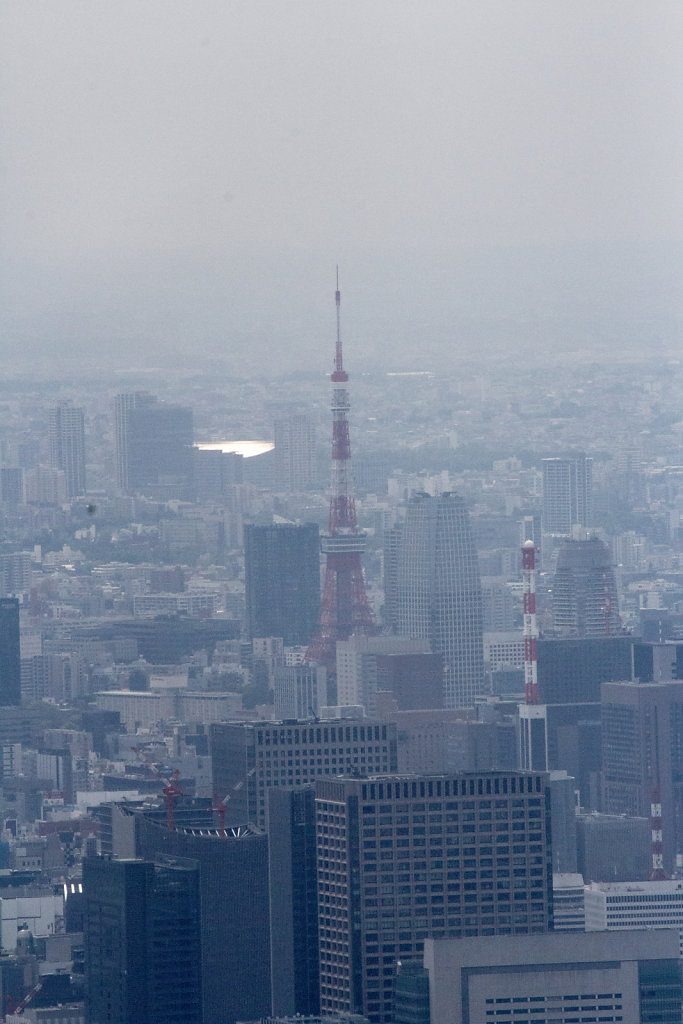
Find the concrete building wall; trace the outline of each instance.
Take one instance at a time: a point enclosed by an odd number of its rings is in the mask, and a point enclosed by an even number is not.
[[[642,1020],[655,1019],[672,1024],[681,1020],[677,933],[672,931],[653,933],[642,931],[619,935],[551,934],[544,936],[499,937],[494,944],[482,938],[425,941],[424,962],[430,974],[431,1024],[484,1024],[488,1021],[508,1023],[533,1020],[563,1024],[576,1020],[622,1021],[626,1024],[639,1024]],[[650,1000],[647,978],[654,975],[652,964],[658,964],[660,1017],[641,1016]]]

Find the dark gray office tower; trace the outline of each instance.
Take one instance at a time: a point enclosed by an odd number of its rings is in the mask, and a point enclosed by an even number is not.
[[[671,681],[662,683],[604,683],[602,689],[602,766],[603,810],[609,814],[625,814],[637,817],[649,817],[655,791],[661,805],[663,856],[664,870],[670,873],[676,864],[676,854],[683,852],[683,682]]]
[[[550,833],[550,794],[547,775],[538,773],[492,772],[446,776],[319,779],[316,784],[321,1002],[322,1013],[360,1012],[376,1024],[391,1021],[396,962],[417,958],[426,938],[533,934],[547,932],[552,926],[552,875]]]
[[[438,708],[443,706],[443,658],[437,654],[427,653],[379,653],[375,659],[377,692],[391,693],[399,710],[411,710],[425,708]]]
[[[651,825],[648,818],[596,813],[576,815],[577,853],[577,869],[586,884],[593,882],[624,882],[649,879],[652,870]]]
[[[387,607],[393,618],[393,630],[398,634],[428,639],[434,653],[442,655],[444,663],[444,706],[449,707],[469,707],[484,690],[482,598],[477,556],[468,513],[462,498],[454,493],[445,493],[437,497],[421,494],[414,496],[407,505],[406,517],[396,538],[391,540],[392,564],[385,579],[387,586],[395,590],[387,593]]]
[[[158,402],[156,397],[145,392],[117,395],[115,405],[118,480],[121,489],[129,493],[140,493],[160,498],[190,497],[193,486],[193,421],[192,410],[185,407]]]
[[[393,1024],[430,1024],[429,974],[427,970],[419,963],[409,961],[405,963],[399,962],[395,981],[393,1009]]]
[[[552,587],[553,629],[557,635],[592,638],[614,636],[621,631],[615,573],[611,555],[605,544],[597,538],[584,541],[566,540],[560,548]]]
[[[586,527],[591,525],[592,508],[592,459],[580,454],[564,458],[548,458],[542,460],[543,486],[543,503],[542,526],[543,534],[569,536],[574,525]]]
[[[21,702],[21,670],[20,645],[19,600],[12,598],[0,598],[0,706],[19,706]]]
[[[49,417],[49,431],[50,459],[52,467],[64,471],[66,480],[66,492],[69,497],[85,494],[86,488],[84,410],[64,402],[50,409]]]
[[[249,637],[282,637],[286,645],[307,645],[317,629],[320,604],[320,553],[319,530],[317,524],[294,525],[278,524],[269,526],[245,525],[244,529],[247,629]]]
[[[135,841],[137,855],[147,859],[158,859],[160,854],[190,859],[199,865],[199,895],[201,926],[201,969],[203,1024],[232,1024],[236,1021],[256,1020],[270,1013],[270,958],[268,874],[268,839],[262,831],[244,827],[227,828],[224,835],[218,829],[201,827],[168,829],[166,824],[143,814],[135,816]]]
[[[632,677],[642,682],[661,682],[679,679],[683,679],[683,643],[672,641],[665,642],[644,642],[632,641],[633,657],[633,668]]]
[[[338,720],[241,723],[215,723],[209,727],[213,777],[213,791],[221,798],[231,794],[227,809],[227,820],[233,823],[248,822],[264,827],[267,819],[267,791],[272,788],[311,785],[319,776],[355,772],[360,774],[397,771],[397,728],[395,723],[368,719],[356,720]]]
[[[550,772],[552,846],[553,856],[553,873],[577,873],[576,794],[575,796],[576,780],[563,769]]]
[[[316,855],[315,791],[312,786],[293,789],[270,789],[268,797],[272,1005],[272,1013],[277,1016],[308,1015],[319,1014],[320,1008],[318,952],[318,909]]]
[[[195,863],[174,861],[158,864],[137,860],[113,860],[101,858],[86,858],[83,870],[85,943],[86,1021],[92,1024],[201,1024],[202,1014],[200,971],[201,961],[198,870]]]
[[[537,641],[538,698],[540,704],[570,704],[600,701],[600,687],[603,682],[629,680],[632,676],[632,638],[627,636],[613,636],[598,638],[542,638]]]
[[[219,449],[203,449],[193,448],[193,469],[194,495],[201,500],[222,500],[229,494],[231,486],[243,482],[243,467],[244,457],[240,454],[233,452],[225,452]]]

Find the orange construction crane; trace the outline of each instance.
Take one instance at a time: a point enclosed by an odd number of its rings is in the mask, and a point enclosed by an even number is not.
[[[44,984],[44,979],[41,979],[34,988],[30,990],[26,996],[18,1003],[12,1012],[14,1014],[22,1014],[25,1007],[31,1002],[34,997],[42,988]]]
[[[131,750],[138,756],[139,760],[154,772],[154,773],[165,785],[162,790],[166,804],[167,820],[169,830],[175,830],[174,811],[175,800],[184,794],[178,783],[180,776],[180,772],[177,768],[172,772],[170,778],[162,772],[156,764],[145,759],[139,748],[131,747]]]
[[[212,810],[218,814],[219,820],[219,831],[221,835],[226,836],[225,825],[225,821],[227,806],[234,794],[243,788],[248,781],[255,773],[260,766],[258,763],[251,769],[246,774],[242,779],[238,781],[232,789],[222,800],[218,800],[217,794],[214,794]]]

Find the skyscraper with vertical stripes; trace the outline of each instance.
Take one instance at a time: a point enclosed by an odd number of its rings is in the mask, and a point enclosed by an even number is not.
[[[49,425],[50,460],[53,468],[64,471],[66,479],[66,490],[68,498],[84,494],[86,489],[85,437],[84,428],[84,408],[71,406],[67,401],[50,408]]]
[[[444,703],[446,707],[472,707],[475,698],[484,692],[482,598],[477,554],[468,513],[463,498],[449,491],[436,497],[423,493],[416,494],[408,503],[405,520],[399,529],[393,548],[394,564],[386,577],[388,589],[387,604],[393,613],[392,629],[398,634],[429,639],[433,653],[441,654],[444,662]]]

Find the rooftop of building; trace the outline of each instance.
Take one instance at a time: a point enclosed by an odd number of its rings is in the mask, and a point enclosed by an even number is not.
[[[683,895],[683,879],[665,879],[661,880],[626,881],[622,882],[592,882],[586,886],[586,890],[616,895],[637,894],[667,894],[679,892]]]

